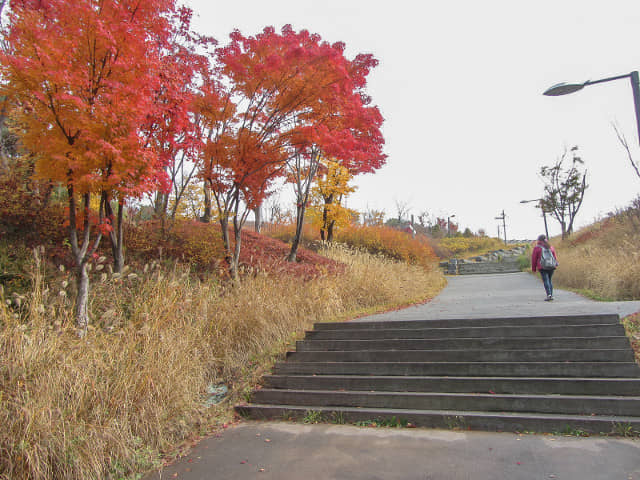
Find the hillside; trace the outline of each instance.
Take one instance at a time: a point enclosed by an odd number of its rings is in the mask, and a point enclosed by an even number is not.
[[[444,288],[444,279],[438,270],[336,245],[318,253],[301,249],[296,263],[284,262],[288,244],[247,231],[243,233],[242,279],[237,283],[227,281],[218,226],[182,221],[163,234],[157,223],[129,224],[126,230],[126,270],[120,274],[112,273],[109,246],[105,240],[90,264],[89,327],[83,338],[78,337],[74,319],[74,276],[61,213],[52,208],[43,214],[19,218],[16,207],[0,219],[0,355],[3,360],[0,381],[0,421],[4,427],[0,433],[0,477],[40,479],[133,478],[164,460],[179,454],[183,445],[236,421],[231,407],[256,386],[259,378],[314,322],[335,321],[427,301]],[[222,403],[215,403],[211,393],[223,389],[229,391]],[[431,252],[423,243],[410,251]]]
[[[595,298],[607,300],[640,300],[640,201],[637,201],[628,208],[610,215],[600,221],[579,230],[564,240],[557,238],[551,240],[557,249],[560,265],[554,276],[554,284],[560,287],[573,289]]]

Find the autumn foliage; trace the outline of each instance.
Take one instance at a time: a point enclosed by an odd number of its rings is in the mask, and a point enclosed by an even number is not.
[[[366,77],[377,62],[371,55],[359,55],[351,61],[344,54],[345,44],[339,43],[331,44],[305,30],[298,32],[286,25],[279,34],[271,26],[254,36],[245,36],[237,30],[231,34],[229,44],[218,49],[214,67],[204,79],[202,95],[196,102],[205,133],[200,161],[200,178],[206,181],[215,199],[231,273],[235,277],[241,242],[240,231],[250,209],[259,207],[270,192],[270,187],[277,178],[283,177],[296,184],[298,223],[301,227],[310,187],[323,153],[341,159],[353,173],[371,172],[383,165],[386,158],[381,149],[384,142],[380,129],[382,118],[377,107],[371,106],[369,97],[365,95]],[[235,248],[231,248],[229,229],[232,218]],[[295,259],[296,241],[289,259]]]
[[[189,265],[193,272],[203,277],[212,277],[216,279],[226,278],[228,274],[224,260],[225,253],[221,238],[219,225],[191,220],[177,219],[169,235],[160,235],[159,223],[155,221],[142,223],[136,226],[129,226],[126,231],[127,243],[137,264],[160,258],[176,260]],[[241,252],[239,267],[245,276],[260,273],[276,277],[291,276],[304,280],[342,273],[344,269],[339,263],[306,249],[302,249],[297,262],[286,262],[288,245],[277,239],[264,236],[244,229],[242,233],[243,248]]]
[[[384,257],[393,260],[423,267],[428,270],[432,268],[437,260],[436,256],[426,237],[420,236],[413,238],[410,234],[393,228],[381,226],[371,226],[351,225],[337,231],[334,241],[343,244],[353,249]],[[270,229],[269,235],[286,242],[290,242],[294,234],[295,225],[287,224]],[[320,243],[319,232],[310,224],[305,224],[303,231],[303,237],[306,244]]]
[[[23,148],[35,157],[35,173],[39,178],[64,186],[67,194],[69,239],[77,274],[77,321],[80,328],[85,330],[88,322],[87,305],[89,282],[86,270],[87,263],[98,247],[103,234],[110,234],[117,222],[118,235],[111,236],[118,267],[122,265],[121,223],[124,202],[155,190],[166,190],[169,184],[164,171],[165,158],[150,139],[168,112],[174,105],[157,100],[161,92],[173,91],[167,78],[173,78],[169,66],[179,63],[166,61],[174,31],[188,27],[188,10],[177,10],[174,0],[127,1],[59,0],[34,1],[13,0],[8,15],[8,27],[4,34],[5,47],[0,53],[1,70],[4,82],[0,93],[9,99],[12,120]],[[91,210],[91,195],[100,197],[100,208],[96,217]],[[114,217],[111,207],[112,199],[119,203],[118,222]]]
[[[347,244],[374,254],[380,254],[396,260],[422,266],[428,269],[432,268],[437,258],[432,248],[424,237],[413,237],[409,234],[392,228],[386,227],[353,226],[339,230],[336,235],[336,241]]]

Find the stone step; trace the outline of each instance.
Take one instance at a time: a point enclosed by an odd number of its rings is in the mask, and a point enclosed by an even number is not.
[[[511,264],[489,263],[480,263],[476,264],[458,264],[457,273],[459,275],[482,274],[515,273],[521,272],[519,264]]]
[[[562,337],[558,338],[538,337],[482,338],[409,339],[365,340],[305,340],[296,342],[296,352],[319,351],[388,350],[435,350],[482,349],[489,348],[501,350],[535,350],[558,349],[591,349],[595,348],[616,349],[623,349],[628,348],[628,339],[623,336],[614,336],[610,337]]]
[[[337,391],[333,390],[281,390],[264,388],[254,391],[252,401],[259,404],[283,404],[303,406],[322,406],[422,410],[440,410],[447,409],[459,411],[479,410],[500,412],[504,411],[515,412],[628,416],[640,416],[640,396],[595,396],[573,395],[531,395],[458,393],[400,392]]]
[[[509,350],[485,350],[481,349],[469,350],[373,350],[347,351],[316,351],[288,352],[286,361],[295,362],[386,362],[390,363],[407,362],[557,362],[634,362],[633,352],[629,349],[594,349],[587,349]]]
[[[404,329],[398,328],[343,330],[344,329],[307,331],[305,339],[310,340],[347,340],[351,339],[368,340],[394,339],[465,338],[516,337],[561,337],[610,336],[625,336],[624,327],[620,324],[591,324],[593,325],[561,326],[501,326],[477,327]]]
[[[322,330],[387,329],[391,328],[398,329],[450,328],[473,327],[512,326],[550,326],[573,325],[606,324],[620,324],[619,316],[615,314],[591,314],[587,315],[570,315],[527,317],[504,317],[473,319],[464,318],[441,320],[412,320],[379,322],[371,321],[354,321],[339,323],[331,322],[314,323],[314,330]]]
[[[544,377],[452,377],[430,376],[381,376],[347,375],[266,375],[264,381],[266,387],[272,389],[305,390],[324,390],[424,392],[475,393],[520,394],[604,395],[625,396],[640,396],[640,378],[591,378],[569,377],[554,378]]]
[[[274,367],[274,373],[280,375],[346,375],[419,376],[463,376],[554,377],[588,377],[636,378],[640,377],[640,369],[635,362],[570,362],[561,361],[557,362],[398,362],[394,363],[378,362],[279,362]]]
[[[350,322],[343,324],[319,323],[287,356],[287,360],[276,364],[271,375],[264,376],[264,387],[253,392],[253,404],[237,406],[237,411],[255,418],[304,417],[313,411],[342,422],[382,419],[394,419],[429,427],[520,431],[524,430],[545,431],[575,429],[595,433],[617,431],[624,433],[640,426],[640,371],[617,315],[574,315],[549,317],[434,320],[387,322]]]
[[[524,412],[496,412],[441,410],[372,409],[368,408],[359,408],[249,404],[236,406],[236,410],[241,414],[254,419],[305,419],[311,412],[319,414],[324,421],[338,423],[356,422],[387,421],[393,424],[409,422],[413,426],[430,428],[516,432],[580,432],[596,434],[621,434],[629,430],[640,431],[640,418],[636,417],[617,416],[546,414],[539,414]]]

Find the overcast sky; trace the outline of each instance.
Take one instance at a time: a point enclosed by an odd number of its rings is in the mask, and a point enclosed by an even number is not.
[[[396,216],[396,203],[408,204],[415,216],[424,211],[443,217],[455,214],[462,228],[485,229],[492,237],[498,234],[496,215],[506,212],[508,238],[532,238],[544,231],[539,209],[518,202],[541,197],[544,185],[538,175],[541,166],[553,164],[566,149],[577,145],[588,170],[588,187],[576,224],[584,225],[614,209],[625,207],[640,193],[640,178],[636,176],[610,123],[617,122],[640,160],[631,86],[627,79],[591,86],[569,96],[545,97],[541,93],[555,83],[603,79],[640,69],[640,2],[636,0],[562,0],[527,2],[508,0],[411,1],[313,0],[249,0],[230,2],[189,0],[185,3],[195,11],[194,28],[227,44],[229,33],[236,28],[246,35],[256,34],[266,26],[292,25],[295,30],[307,29],[330,42],[345,41],[349,59],[360,53],[372,53],[381,63],[370,75],[368,91],[385,118],[384,131],[388,164],[375,174],[362,176],[355,181],[358,189],[347,202],[350,208],[385,210],[387,217]],[[559,233],[558,223],[550,220],[550,235]]]

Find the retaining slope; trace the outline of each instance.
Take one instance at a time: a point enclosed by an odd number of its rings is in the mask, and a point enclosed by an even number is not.
[[[239,413],[252,418],[280,418],[303,417],[315,411],[329,421],[395,420],[426,427],[474,429],[492,431],[528,431],[551,432],[571,429],[594,433],[640,431],[640,372],[618,316],[606,314],[545,317],[373,322],[354,322],[339,324],[319,323],[297,344],[295,352],[289,352],[286,361],[275,365],[273,373],[264,377],[264,387],[252,393],[252,403],[235,407]]]

